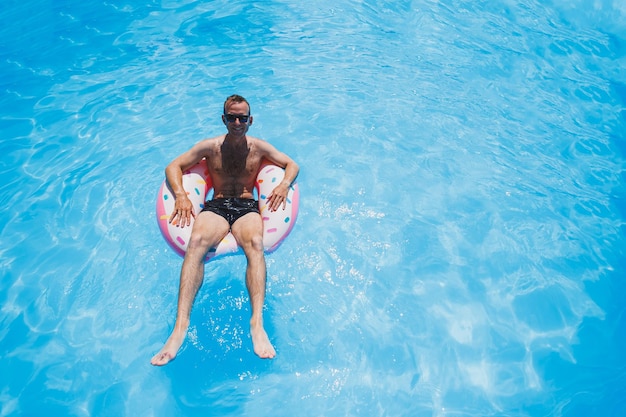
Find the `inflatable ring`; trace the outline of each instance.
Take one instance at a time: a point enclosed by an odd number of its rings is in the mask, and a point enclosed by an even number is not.
[[[263,242],[265,251],[269,253],[275,250],[292,230],[297,217],[299,205],[299,190],[295,182],[291,185],[287,197],[287,203],[284,210],[280,208],[273,212],[268,209],[266,201],[275,186],[281,182],[284,176],[284,170],[276,165],[263,161],[255,182],[255,189],[258,196],[259,211],[263,221]],[[156,214],[159,227],[162,235],[175,252],[184,257],[190,237],[194,219],[190,219],[192,225],[182,228],[168,222],[174,207],[175,198],[166,180],[164,180],[159,189],[156,204]],[[200,213],[212,189],[212,182],[204,159],[183,174],[183,186],[189,198],[193,204],[195,216]],[[211,248],[207,254],[206,260],[221,255],[238,252],[240,249],[234,236],[230,232],[215,248]]]

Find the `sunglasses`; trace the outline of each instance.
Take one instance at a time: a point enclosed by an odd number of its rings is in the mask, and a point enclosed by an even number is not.
[[[250,115],[242,115],[224,114],[225,118],[228,123],[233,123],[237,118],[242,123],[247,123],[249,119]]]

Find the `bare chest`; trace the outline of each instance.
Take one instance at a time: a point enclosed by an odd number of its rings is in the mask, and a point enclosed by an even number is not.
[[[235,196],[246,195],[253,189],[256,176],[260,166],[260,158],[254,151],[254,147],[244,143],[243,146],[234,146],[227,144],[222,144],[216,148],[214,153],[207,158],[209,170],[216,193],[224,194],[226,196]]]

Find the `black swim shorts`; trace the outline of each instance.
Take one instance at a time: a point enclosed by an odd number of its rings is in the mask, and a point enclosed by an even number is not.
[[[239,198],[218,198],[206,202],[202,211],[209,211],[218,214],[227,220],[231,226],[238,219],[248,213],[259,213],[257,201],[253,199]]]

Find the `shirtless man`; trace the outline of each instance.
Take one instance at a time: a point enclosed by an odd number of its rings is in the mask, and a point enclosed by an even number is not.
[[[299,172],[299,166],[289,157],[265,141],[245,135],[253,121],[248,103],[242,96],[234,95],[226,98],[222,120],[227,129],[227,134],[200,142],[171,162],[165,169],[167,180],[176,198],[174,210],[169,221],[181,227],[189,227],[192,217],[196,217],[181,271],[176,321],[173,331],[163,347],[151,360],[152,365],[162,366],[174,359],[186,336],[189,324],[192,305],[203,280],[205,255],[211,247],[216,247],[230,230],[244,251],[247,261],[246,282],[252,310],[250,330],[254,351],[260,358],[273,358],[276,353],[263,327],[263,308],[265,296],[266,272],[263,243],[262,220],[252,193],[256,177],[263,157],[286,170],[283,181],[277,185],[267,199],[270,211],[285,210],[287,191]],[[192,204],[182,186],[182,174],[202,159],[206,159],[214,190],[213,200],[207,202],[201,213],[194,213]]]

